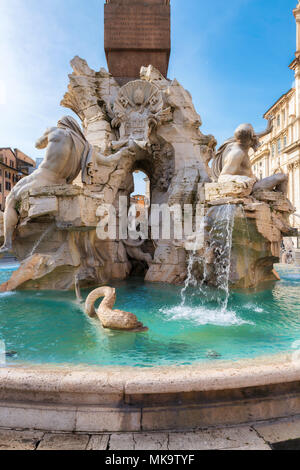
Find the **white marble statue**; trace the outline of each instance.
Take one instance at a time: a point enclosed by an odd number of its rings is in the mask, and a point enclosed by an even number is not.
[[[270,124],[266,131],[260,134],[256,134],[251,124],[241,124],[236,130],[233,138],[226,141],[219,149],[213,162],[212,172],[214,177],[219,183],[232,182],[241,183],[248,187],[252,186],[253,191],[264,190],[276,190],[281,192],[286,195],[287,194],[288,176],[282,173],[279,173],[267,178],[257,181],[252,169],[251,162],[249,156],[249,151],[251,148],[255,150],[259,147],[259,138],[271,131]]]
[[[83,183],[88,182],[88,167],[92,161],[93,147],[89,144],[75,119],[69,116],[66,116],[59,120],[57,126],[48,128],[43,135],[36,141],[36,148],[41,149],[46,148],[46,155],[40,167],[32,174],[22,179],[16,184],[7,198],[4,216],[4,243],[0,250],[0,254],[12,250],[12,241],[13,233],[18,223],[19,217],[17,206],[27,192],[33,189],[48,186],[70,183],[72,183],[82,170],[82,179]],[[123,148],[122,150],[110,156],[105,157],[99,153],[94,157],[103,165],[112,165],[118,162],[122,156],[129,152],[128,148]]]

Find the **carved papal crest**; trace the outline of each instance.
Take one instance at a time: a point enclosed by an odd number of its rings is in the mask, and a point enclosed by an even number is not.
[[[148,141],[151,130],[159,124],[168,110],[163,110],[163,99],[160,90],[154,85],[143,80],[137,80],[128,83],[120,89],[113,108],[114,118],[112,122],[112,127],[119,128],[121,140],[131,138],[138,141]]]

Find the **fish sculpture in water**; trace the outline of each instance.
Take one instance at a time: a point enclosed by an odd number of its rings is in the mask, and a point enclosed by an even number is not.
[[[119,310],[113,310],[116,300],[116,289],[109,287],[101,287],[91,292],[87,298],[85,304],[85,312],[91,317],[99,316],[98,317],[104,329],[138,332],[144,332],[149,330],[141,323],[134,314]],[[98,309],[95,309],[95,302],[101,297],[104,297]]]

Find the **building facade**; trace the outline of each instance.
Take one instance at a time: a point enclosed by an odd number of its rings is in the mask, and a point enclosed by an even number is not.
[[[294,227],[300,228],[300,0],[297,6],[293,13],[296,19],[297,31],[297,47],[295,57],[289,68],[294,72],[295,76],[294,87],[289,90],[276,101],[267,111],[264,115],[265,120],[272,120],[273,124],[272,132],[260,139],[261,145],[257,151],[251,155],[251,160],[253,167],[254,174],[260,179],[271,175],[277,172],[283,172],[289,175],[289,183],[288,196],[296,208],[297,215],[291,217],[291,222]]]
[[[147,203],[146,197],[143,195],[134,195],[132,196],[131,197],[131,201],[130,199],[131,204],[136,204],[134,205],[140,206],[144,208],[146,207]]]
[[[18,149],[4,148],[0,148],[0,210],[4,212],[6,199],[12,189],[19,180],[24,177],[30,174],[35,168],[35,162],[29,157]]]

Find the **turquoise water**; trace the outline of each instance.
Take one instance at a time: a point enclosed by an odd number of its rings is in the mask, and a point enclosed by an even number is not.
[[[105,331],[100,326],[98,321],[87,318],[80,305],[76,303],[73,293],[47,292],[17,292],[0,294],[0,340],[4,340],[7,351],[15,351],[18,355],[7,359],[8,364],[29,363],[42,364],[40,363],[137,366],[146,367],[157,365],[188,364],[196,362],[219,360],[234,360],[278,353],[292,350],[294,341],[300,341],[300,268],[296,269],[285,268],[280,270],[283,280],[266,290],[246,293],[235,292],[230,295],[227,311],[223,311],[219,305],[219,295],[214,290],[207,290],[201,293],[195,289],[187,291],[185,306],[181,306],[180,288],[166,285],[146,284],[138,280],[115,284],[117,288],[117,300],[116,307],[135,313],[142,322],[149,327],[149,332],[137,334]],[[0,268],[0,282],[7,280],[14,268]]]

